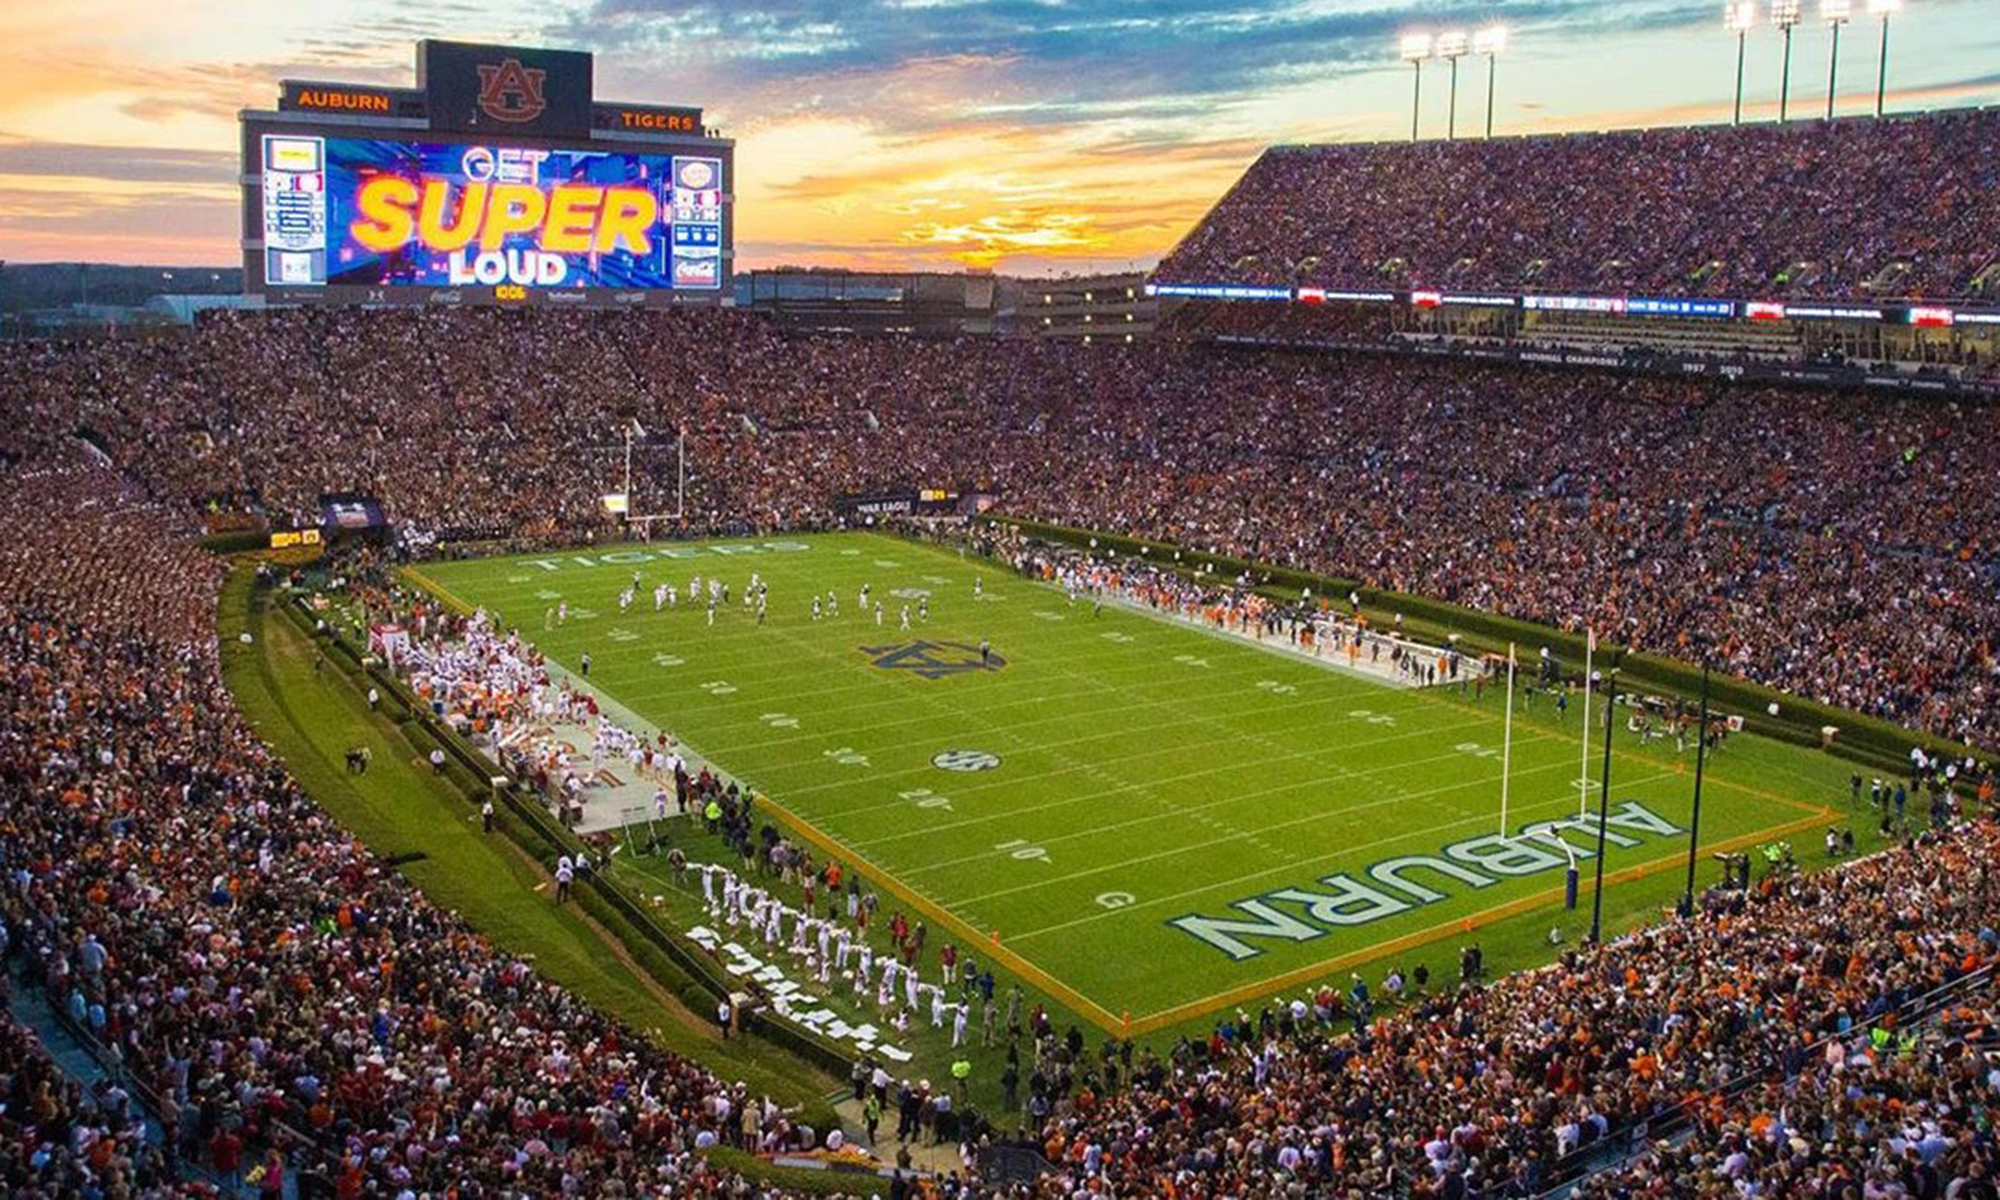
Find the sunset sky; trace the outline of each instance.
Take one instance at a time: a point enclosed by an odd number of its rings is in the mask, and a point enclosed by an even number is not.
[[[1402,31],[1508,25],[1513,43],[1498,65],[1497,132],[1513,133],[1727,120],[1736,55],[1717,0],[1512,0],[1506,3],[1374,3],[1358,0],[510,0],[501,2],[352,0],[0,0],[0,254],[5,261],[89,260],[168,265],[229,264],[237,261],[236,112],[274,106],[279,78],[292,76],[409,86],[416,39],[432,36],[595,51],[599,98],[698,106],[737,144],[738,268],[789,263],[907,268],[975,265],[1028,274],[1148,265],[1163,254],[1268,143],[1407,137],[1412,74],[1394,53]],[[1911,0],[1890,26],[1890,107],[1902,109],[2000,103],[2000,0]],[[1793,114],[1824,108],[1829,37],[1809,0],[1794,41]],[[1863,15],[1841,37],[1840,109],[1871,111],[1880,26]],[[1775,113],[1782,40],[1763,26],[1749,37],[1746,109],[1761,118]],[[1483,123],[1486,65],[1470,57],[1460,64],[1459,131]],[[1445,132],[1446,70],[1425,66],[1425,135]]]

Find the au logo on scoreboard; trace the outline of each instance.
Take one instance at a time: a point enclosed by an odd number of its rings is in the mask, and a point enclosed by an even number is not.
[[[979,648],[961,643],[919,640],[888,645],[859,647],[863,653],[869,655],[875,667],[887,670],[908,671],[928,680],[985,670],[997,671],[1006,665],[1006,660],[997,654],[982,654]]]
[[[486,114],[496,120],[513,123],[533,121],[545,111],[544,84],[547,71],[525,67],[518,58],[510,57],[497,64],[479,64],[476,68],[480,81],[478,104]]]

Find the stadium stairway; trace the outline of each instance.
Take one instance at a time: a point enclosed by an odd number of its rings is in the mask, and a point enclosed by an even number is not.
[[[128,1091],[135,1109],[141,1113],[146,1141],[156,1146],[164,1145],[165,1132],[145,1093],[117,1067],[107,1063],[103,1052],[69,1021],[47,993],[29,973],[22,955],[10,955],[5,967],[6,986],[0,1002],[14,1018],[34,1032],[48,1058],[89,1097],[95,1097],[94,1087],[106,1079]],[[255,1200],[263,1195],[260,1189],[237,1178],[226,1178],[183,1158],[179,1168],[183,1181],[207,1183],[223,1196]],[[299,1200],[298,1175],[288,1170],[282,1195],[284,1200]]]

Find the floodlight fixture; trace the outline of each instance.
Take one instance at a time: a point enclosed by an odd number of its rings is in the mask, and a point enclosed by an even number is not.
[[[1506,26],[1495,24],[1481,29],[1473,35],[1473,52],[1487,56],[1489,68],[1488,90],[1485,120],[1485,137],[1491,139],[1493,129],[1497,59],[1507,48],[1510,32]]]

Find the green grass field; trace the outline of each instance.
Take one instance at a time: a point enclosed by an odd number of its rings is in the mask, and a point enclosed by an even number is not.
[[[498,613],[569,669],[591,654],[590,684],[765,794],[801,834],[836,852],[941,929],[998,961],[1106,1030],[1157,1031],[1359,964],[1424,959],[1437,971],[1474,928],[1497,966],[1529,962],[1552,923],[1573,939],[1588,923],[1596,824],[1503,843],[1499,834],[1501,697],[1400,688],[1147,614],[1068,601],[1058,590],[951,552],[879,535],[840,534],[433,563],[417,577],[449,599]],[[1605,909],[1610,928],[1625,926],[1678,894],[1688,847],[1694,755],[1622,732],[1614,752]],[[1847,765],[1815,752],[1739,736],[1709,759],[1702,814],[1703,881],[1715,877],[1705,850],[1783,835],[1816,864],[1816,833],[1846,806]],[[1581,720],[1541,700],[1516,708],[1509,830],[1578,817]],[[684,595],[691,577],[724,579],[733,593],[712,624]],[[1585,874],[1580,911],[1562,912],[1563,860],[1552,837],[1575,845]],[[762,627],[737,600],[754,570],[769,584],[770,612]],[[683,591],[679,608],[654,614],[650,589],[664,579]],[[855,609],[863,583],[885,604],[884,625]],[[639,572],[639,602],[621,616],[616,595]],[[831,590],[840,610],[815,622],[810,601]],[[571,607],[568,623],[545,630],[545,612],[561,599]],[[1003,663],[976,667],[982,638]]]

